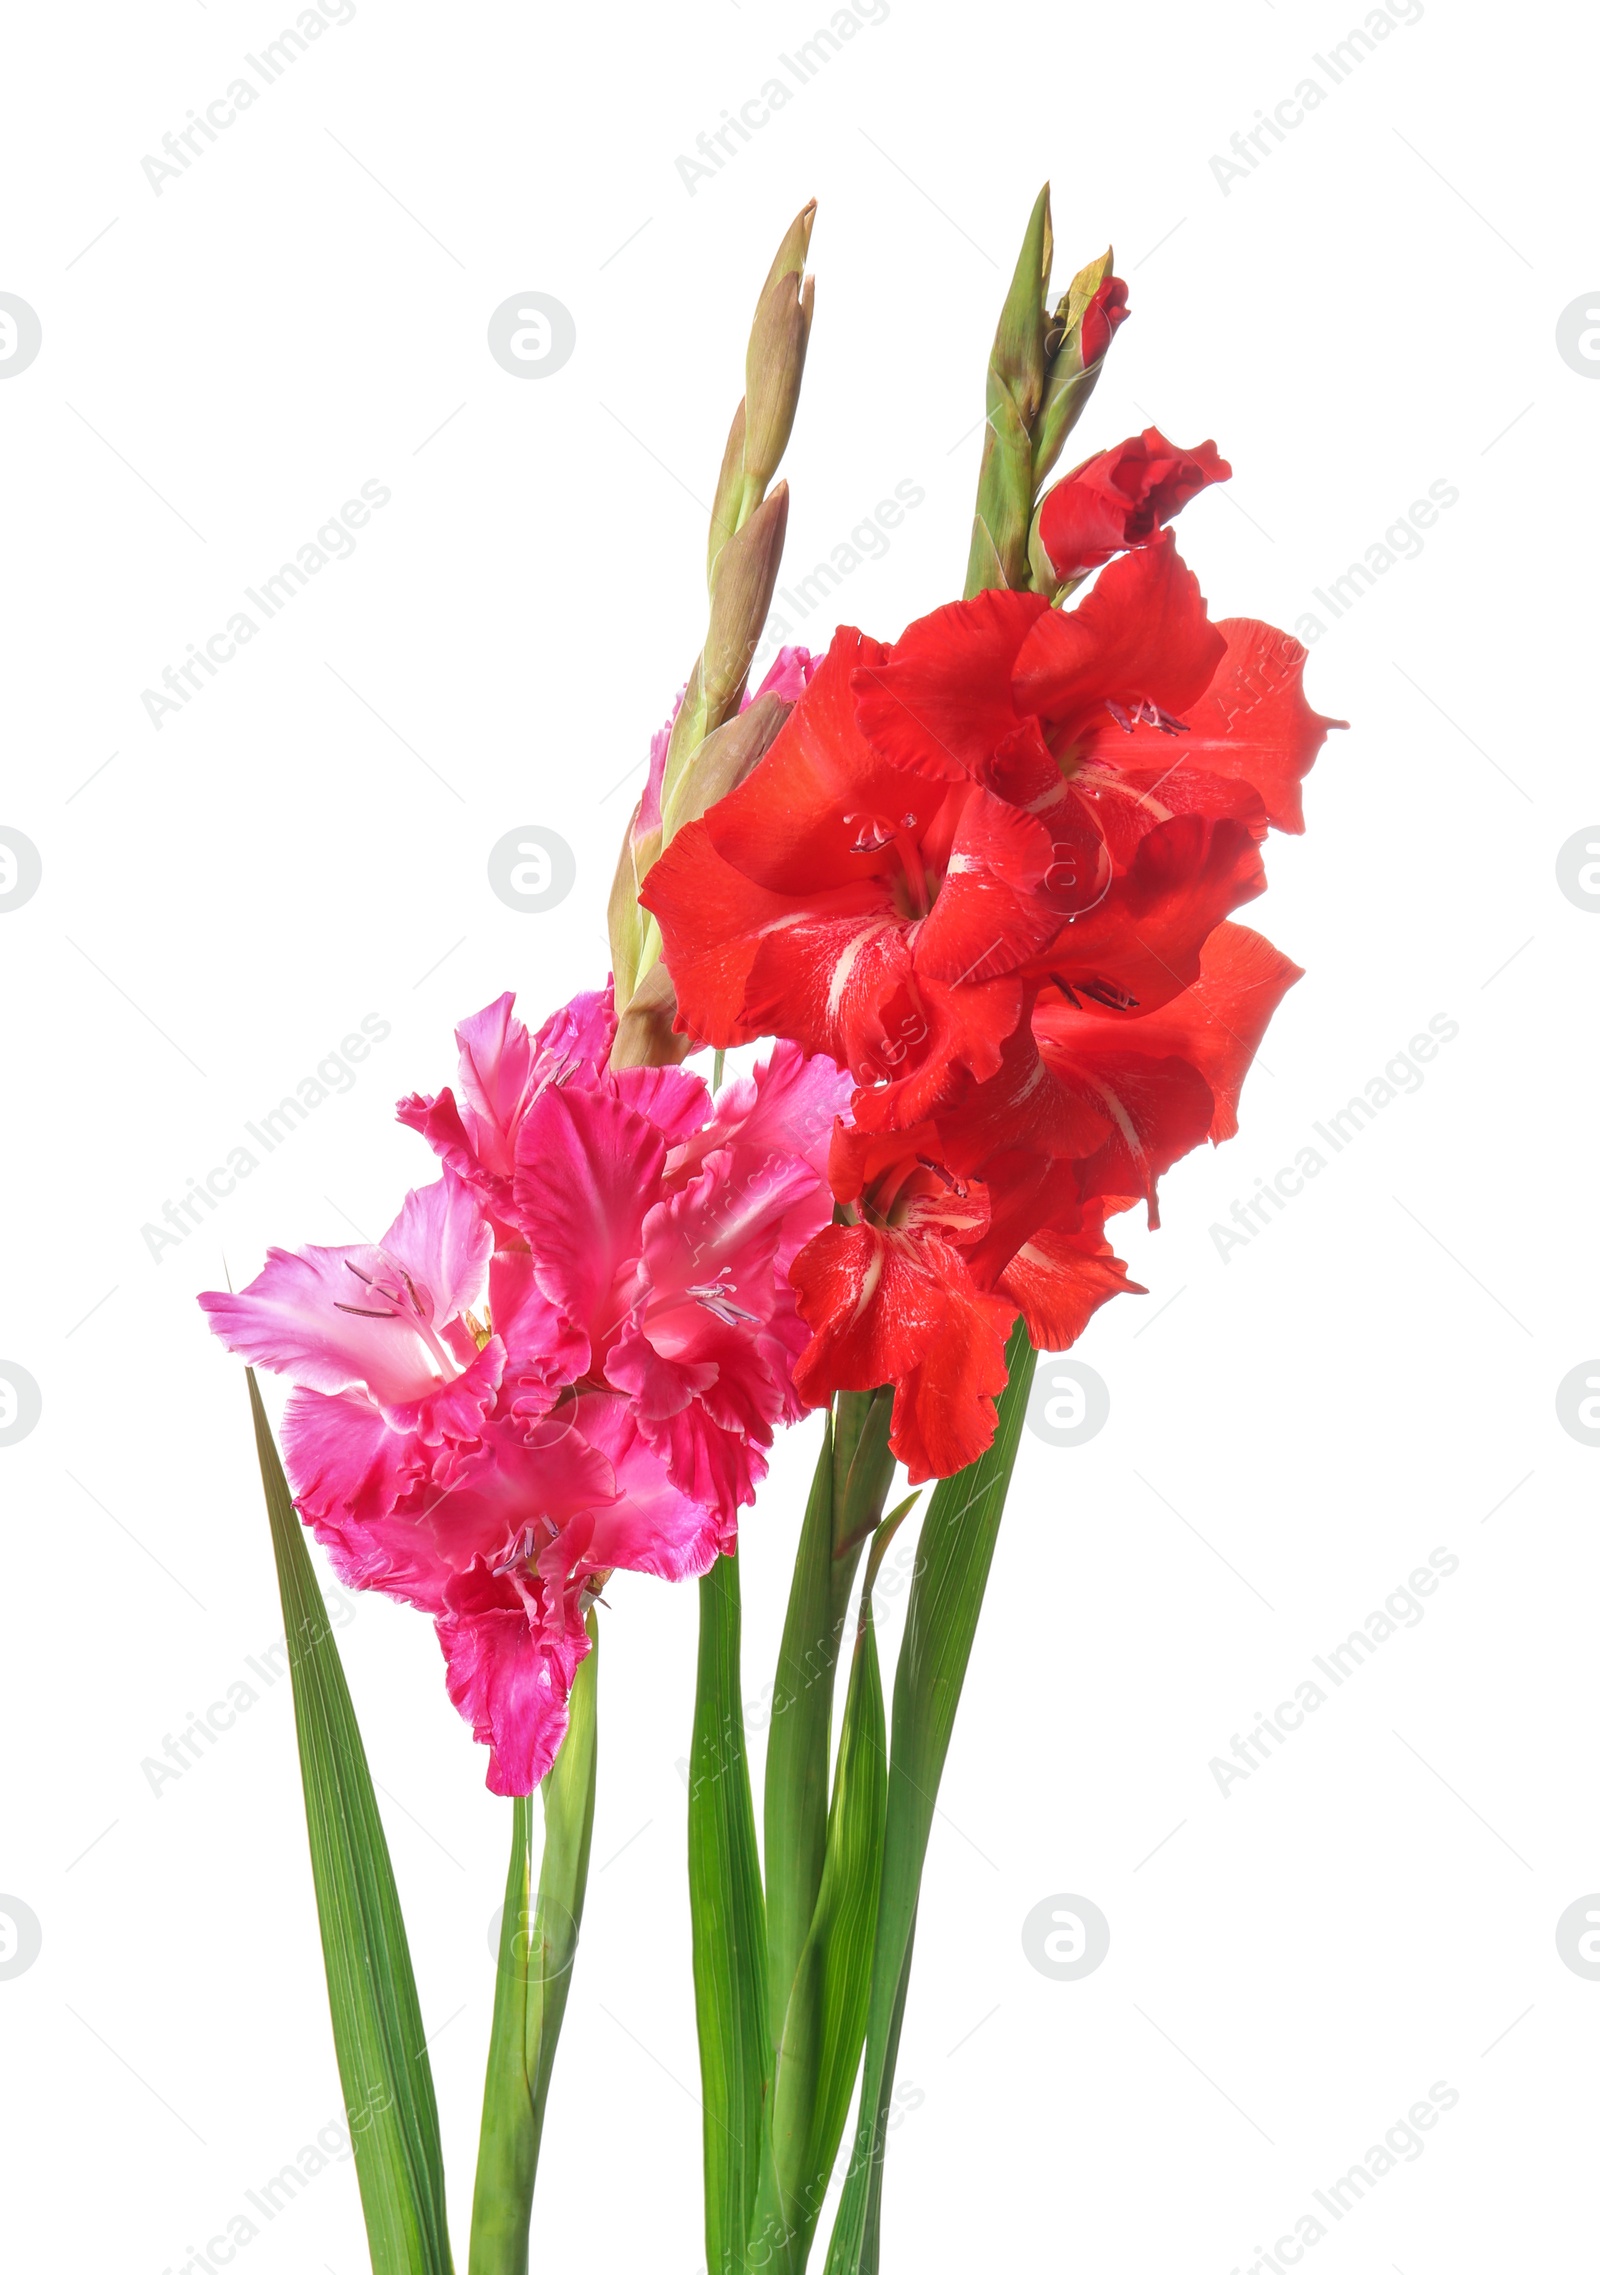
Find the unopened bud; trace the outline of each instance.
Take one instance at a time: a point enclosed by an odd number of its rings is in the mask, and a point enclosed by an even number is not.
[[[803,274],[817,206],[811,201],[796,218],[777,253],[759,299],[747,350],[744,443],[745,512],[762,496],[782,457],[790,436],[799,395],[812,318],[814,281]]]
[[[715,493],[708,540],[707,563],[708,589],[714,581],[716,561],[724,545],[739,525],[744,487],[744,454],[746,430],[746,404],[741,398],[730,429]]]
[[[723,548],[717,564],[709,626],[702,661],[702,690],[705,709],[704,732],[721,723],[736,707],[767,618],[781,562],[789,502],[787,483],[780,483]]]
[[[740,785],[774,741],[793,706],[774,692],[758,695],[747,707],[711,734],[685,767],[674,797],[665,811],[655,856],[685,824],[700,817],[710,807]],[[641,886],[647,867],[637,868]]]
[[[613,1070],[629,1067],[680,1063],[693,1046],[693,1038],[674,1031],[677,1008],[676,993],[666,964],[657,960],[624,1006],[619,996],[618,1026],[609,1062]]]
[[[624,837],[608,900],[608,928],[612,971],[617,1002],[624,1003],[634,990],[644,958],[649,917],[638,905],[638,893],[644,872],[635,865],[639,854],[653,837],[652,860],[660,847],[659,827],[643,839],[637,834],[638,811],[636,807],[634,825]]]
[[[1044,394],[1035,428],[1033,478],[1036,489],[1055,465],[1065,440],[1090,399],[1113,334],[1129,314],[1127,285],[1112,273],[1114,254],[1109,247],[1106,254],[1080,271],[1055,312],[1048,334],[1052,349]]]
[[[1047,295],[1053,247],[1048,184],[1036,199],[997,328],[986,379],[984,444],[965,592],[968,598],[989,587],[1025,587],[1028,578],[1027,549],[1034,494],[1034,425],[1046,388]]]

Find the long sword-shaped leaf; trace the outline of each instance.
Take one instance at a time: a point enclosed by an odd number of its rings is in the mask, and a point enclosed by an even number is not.
[[[878,2275],[883,2156],[898,2044],[909,1979],[921,1875],[937,1796],[1032,1384],[1036,1355],[1020,1320],[1008,1344],[1008,1385],[1000,1400],[994,1441],[982,1458],[936,1488],[925,1520],[896,1673],[883,1870],[856,2138],[827,2261],[827,2275]]]
[[[706,2243],[708,2275],[747,2275],[747,2247],[767,2144],[767,2097],[771,2066],[765,1915],[740,1692],[740,1588],[737,1556],[719,1556],[700,1587],[700,1635],[688,1819],[693,1961],[702,2084]]]
[[[443,2170],[434,2089],[402,1915],[373,1786],[333,1633],[253,1373],[246,1374],[286,1627],[304,1798],[336,2053],[349,2122],[374,2275],[451,2275]]]
[[[884,1705],[872,1613],[872,1590],[886,1549],[916,1496],[886,1518],[874,1537],[865,1576],[827,1827],[825,1858],[811,1928],[800,1959],[776,2055],[773,2092],[773,2161],[753,2242],[772,2246],[772,2265],[801,2275],[847,2119],[867,2021],[875,1918],[880,1888],[887,1781]]]
[[[597,1761],[597,1624],[592,1609],[587,1624],[591,1647],[572,1684],[567,1734],[543,1785],[544,1847],[535,1902],[530,1913],[532,1800],[514,1800],[512,1847],[501,1926],[496,1987],[473,2209],[468,2275],[527,2275],[531,2215],[543,2121],[583,1911],[594,1816]]]
[[[781,2041],[802,1950],[811,1931],[823,1870],[828,1818],[834,1680],[853,1582],[864,1542],[878,1522],[895,1466],[887,1441],[892,1393],[840,1394],[827,1423],[799,1543],[773,1689],[765,1775],[764,1816],[770,2026],[775,2047]]]

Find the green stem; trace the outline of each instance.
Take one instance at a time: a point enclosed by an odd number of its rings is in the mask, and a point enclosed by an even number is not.
[[[1021,1319],[1007,1344],[1008,1384],[999,1401],[994,1441],[980,1460],[938,1486],[927,1511],[896,1670],[884,1856],[855,2148],[827,2259],[827,2275],[878,2275],[883,2160],[901,2024],[907,1995],[921,1879],[937,1796],[992,1561],[1037,1359]]]
[[[573,1681],[566,1738],[541,1788],[546,1834],[536,1899],[529,1907],[533,1809],[531,1796],[513,1799],[511,1852],[503,1909],[471,2231],[469,2275],[527,2275],[531,2216],[542,2130],[581,1923],[592,1835],[597,1767],[597,1625],[592,1609],[587,1622],[591,1648]]]
[[[775,2046],[779,2041],[801,1954],[811,1927],[823,1870],[829,1797],[834,1678],[861,1549],[881,1515],[895,1466],[887,1442],[892,1390],[839,1394],[830,1413],[803,1524],[774,1681],[765,1775],[764,1818],[771,2031]]]

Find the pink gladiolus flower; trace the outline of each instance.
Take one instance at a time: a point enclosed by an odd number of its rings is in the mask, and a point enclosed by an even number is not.
[[[449,1694],[489,1749],[491,1790],[526,1794],[546,1772],[564,1733],[571,1677],[588,1648],[583,1616],[610,1571],[620,1567],[674,1580],[703,1572],[735,1536],[738,1507],[752,1500],[776,1426],[799,1417],[791,1370],[807,1339],[788,1280],[793,1257],[832,1214],[825,1172],[829,1131],[850,1087],[829,1062],[785,1044],[713,1102],[702,1080],[678,1067],[607,1070],[615,1023],[610,991],[575,998],[530,1038],[506,995],[459,1027],[460,1091],[402,1100],[399,1118],[426,1137],[444,1164],[440,1182],[412,1194],[378,1245],[274,1251],[248,1289],[199,1299],[228,1348],[294,1382],[283,1423],[284,1458],[298,1506],[348,1585],[378,1588],[431,1614],[445,1654]]]

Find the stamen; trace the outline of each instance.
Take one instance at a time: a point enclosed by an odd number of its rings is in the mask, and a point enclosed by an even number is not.
[[[1187,724],[1162,710],[1152,702],[1145,700],[1138,706],[1135,716],[1166,734],[1185,734],[1190,731]]]
[[[379,1311],[342,1303],[336,1300],[333,1307],[350,1315],[370,1317],[377,1319],[394,1319],[402,1316],[396,1311]]]
[[[942,1163],[920,1154],[916,1157],[919,1164],[935,1175],[947,1189],[958,1197],[965,1198],[967,1189],[965,1183],[959,1179]]]
[[[723,1323],[731,1326],[743,1322],[755,1323],[759,1316],[735,1304],[724,1282],[729,1275],[723,1273],[715,1282],[689,1286],[686,1292]]]
[[[851,850],[857,852],[875,853],[891,842],[896,834],[895,826],[885,821],[880,815],[848,813],[843,817],[846,828],[854,824],[861,825]]]
[[[525,1526],[506,1551],[500,1561],[491,1568],[495,1578],[504,1576],[531,1557],[534,1543],[532,1526]]]
[[[1147,698],[1141,698],[1135,702],[1130,712],[1114,702],[1106,700],[1105,708],[1122,731],[1130,735],[1138,724],[1149,725],[1166,734],[1189,733],[1189,725],[1167,713]]]

